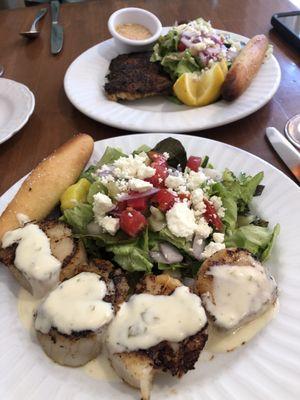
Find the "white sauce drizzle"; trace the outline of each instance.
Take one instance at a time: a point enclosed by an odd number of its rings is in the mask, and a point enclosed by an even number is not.
[[[110,353],[114,353],[149,348],[165,340],[173,342],[179,342],[183,340],[187,337],[195,334],[203,328],[207,322],[207,320],[204,309],[201,304],[201,299],[196,295],[191,293],[188,288],[184,286],[179,286],[170,296],[143,294],[133,295],[128,302],[123,303],[115,318],[112,322],[108,329],[107,338],[107,343]]]
[[[29,223],[23,227],[5,233],[2,240],[2,244],[3,248],[8,247],[15,243],[19,243],[16,249],[14,264],[17,269],[23,273],[31,285],[34,296],[38,297],[42,297],[51,289],[56,286],[59,281],[59,276],[62,263],[51,254],[50,241],[46,234],[35,224]]]
[[[113,317],[113,308],[111,303],[103,301],[107,289],[105,284],[96,273],[83,272],[70,279],[63,282],[47,296],[38,308],[37,315],[35,322],[35,329],[43,333],[48,333],[52,327],[56,328],[59,332],[66,334],[70,334],[74,331],[79,332],[85,330],[97,331],[106,324],[110,322]]]
[[[276,284],[275,280],[269,275],[261,264],[257,263],[253,266],[237,266],[227,265],[213,266],[206,274],[213,276],[213,300],[208,292],[201,297],[207,309],[215,318],[215,324],[221,328],[230,329],[235,327],[247,317],[258,313],[263,310],[263,307],[275,298]]]

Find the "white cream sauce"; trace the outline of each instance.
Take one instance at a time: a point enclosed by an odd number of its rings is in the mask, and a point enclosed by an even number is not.
[[[96,358],[92,360],[80,368],[85,372],[85,373],[94,379],[101,380],[101,381],[120,382],[120,379],[116,373],[113,369],[105,353],[103,349],[101,354]]]
[[[255,336],[277,315],[279,307],[278,299],[273,306],[272,304],[264,313],[257,317],[253,320],[238,328],[234,330],[226,331],[222,331],[217,329],[210,324],[208,334],[208,340],[205,347],[205,350],[211,353],[221,353],[233,351],[234,349],[243,345],[251,340]]]
[[[66,334],[70,334],[74,331],[78,331],[89,330],[96,331],[112,320],[113,316],[113,308],[111,303],[102,300],[106,294],[106,284],[101,280],[97,274],[88,272],[83,272],[70,279],[63,282],[46,297],[38,308],[35,323],[35,328],[42,333],[48,333],[51,327],[55,327],[59,332]]]
[[[14,266],[23,273],[31,285],[34,296],[38,297],[42,297],[51,289],[56,286],[59,281],[59,276],[62,263],[51,254],[50,241],[44,232],[35,224],[30,223],[21,228],[6,232],[2,239],[2,244],[3,248],[8,247],[15,243],[18,243],[15,254]]]
[[[207,310],[215,317],[215,324],[221,328],[230,329],[235,327],[244,320],[247,316],[256,314],[269,302],[273,299],[276,288],[276,281],[269,275],[261,264],[257,263],[253,266],[239,266],[227,265],[213,266],[206,274],[213,276],[213,297],[208,293],[203,295],[202,298]]]
[[[133,295],[128,302],[122,304],[120,309],[108,329],[107,336],[107,345],[111,353],[130,351],[149,348],[165,340],[176,342],[184,340],[185,338],[198,332],[205,326],[207,319],[199,297],[191,293],[188,288],[184,286],[179,286],[170,296],[143,294]]]

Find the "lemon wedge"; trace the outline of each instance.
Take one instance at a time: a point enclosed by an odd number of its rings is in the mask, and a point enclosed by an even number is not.
[[[221,91],[221,87],[225,79],[227,72],[226,60],[222,60],[222,61],[214,64],[210,69],[199,74],[197,73],[187,73],[183,74],[178,78],[173,87],[174,92],[178,99],[188,106],[205,106],[215,101],[219,98]]]
[[[85,178],[81,178],[77,183],[70,186],[69,186],[66,190],[62,195],[60,199],[61,203],[61,207],[62,211],[74,207],[80,203],[86,201],[87,196],[91,183]]]

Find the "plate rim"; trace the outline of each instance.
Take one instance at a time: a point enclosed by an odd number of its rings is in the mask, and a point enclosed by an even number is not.
[[[11,84],[15,85],[15,87],[19,88],[28,93],[31,103],[30,108],[26,116],[22,119],[20,123],[10,130],[7,135],[2,138],[0,138],[0,144],[1,144],[8,140],[12,137],[24,127],[33,113],[33,112],[35,108],[35,97],[32,91],[24,84],[11,79],[5,78],[1,78],[1,81],[5,81]]]
[[[161,126],[156,128],[152,127],[148,129],[141,126],[137,126],[129,121],[124,124],[110,120],[106,120],[105,116],[96,117],[87,111],[74,96],[71,92],[69,82],[72,69],[79,61],[82,56],[102,45],[109,44],[111,46],[114,42],[113,37],[100,42],[95,45],[90,47],[80,54],[71,62],[66,71],[64,76],[63,85],[65,93],[68,99],[73,106],[87,117],[106,125],[116,128],[123,129],[129,131],[137,131],[146,133],[151,132],[159,133],[164,128]],[[266,105],[274,96],[280,86],[281,78],[281,70],[279,62],[273,54],[271,54],[270,58],[274,64],[274,71],[276,68],[276,80],[274,81],[272,89],[262,103],[257,104],[249,110],[249,109],[242,111],[240,117],[237,118],[233,116],[227,118],[225,124],[222,120],[216,123],[209,123],[202,127],[196,126],[180,127],[172,126],[171,130],[175,133],[177,133],[201,131],[227,125],[233,122],[238,121],[254,113]],[[216,29],[216,31],[235,36],[237,36],[246,42],[250,40],[248,37],[232,32],[224,30]],[[198,107],[194,108],[190,107],[187,111],[196,111]],[[173,114],[173,112],[166,112],[161,113],[160,111],[158,114]],[[142,110],[136,110],[140,112],[150,112]],[[170,29],[170,27],[163,27],[163,29]],[[121,54],[119,50],[117,54]],[[207,107],[212,106],[211,105],[205,106]]]

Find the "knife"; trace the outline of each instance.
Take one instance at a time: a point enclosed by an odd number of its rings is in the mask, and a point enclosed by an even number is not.
[[[52,23],[51,34],[51,53],[53,54],[57,54],[61,51],[63,44],[63,28],[60,24],[59,26],[58,20],[60,5],[59,1],[54,0],[56,1],[51,1],[51,16],[52,20],[51,25]]]
[[[274,149],[280,157],[288,167],[300,183],[300,155],[298,151],[276,128],[272,127],[268,127],[266,130],[266,134],[270,142]]]

